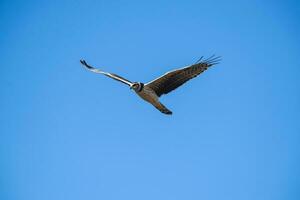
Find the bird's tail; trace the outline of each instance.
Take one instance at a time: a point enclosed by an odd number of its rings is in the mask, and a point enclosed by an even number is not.
[[[171,111],[167,108],[161,103],[159,102],[158,104],[154,105],[159,111],[163,113],[168,115],[172,115],[172,111]]]

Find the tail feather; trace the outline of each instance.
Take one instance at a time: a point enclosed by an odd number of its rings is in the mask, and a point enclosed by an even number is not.
[[[159,102],[158,104],[154,105],[159,111],[163,113],[168,115],[172,115],[172,111],[171,111],[167,108],[161,103]]]

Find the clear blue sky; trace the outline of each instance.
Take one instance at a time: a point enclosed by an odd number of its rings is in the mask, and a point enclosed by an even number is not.
[[[300,52],[300,4],[296,1],[262,1],[258,0],[240,1],[78,1],[11,1],[5,0],[0,2],[0,88],[1,92],[0,137],[0,200],[80,200],[91,199],[114,200],[262,200],[300,200]],[[201,56],[208,56],[215,54],[223,57],[222,63],[210,69],[177,90],[162,98],[162,102],[174,112],[172,116],[163,115],[138,97],[124,85],[100,75],[91,73],[83,69],[78,60],[82,58],[106,71],[113,72],[133,81],[147,82],[172,69],[194,63]]]

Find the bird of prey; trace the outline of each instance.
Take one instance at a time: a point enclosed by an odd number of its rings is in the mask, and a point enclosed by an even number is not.
[[[220,57],[213,56],[212,56],[204,60],[202,56],[196,63],[182,68],[173,70],[168,72],[161,76],[147,83],[136,82],[132,82],[120,76],[115,74],[102,71],[89,65],[85,60],[80,60],[81,64],[85,66],[88,70],[93,72],[105,75],[111,78],[121,82],[127,85],[132,89],[143,99],[151,104],[161,112],[168,115],[172,115],[172,111],[167,108],[159,101],[159,97],[163,95],[168,93],[177,88],[189,80],[195,77],[206,70],[208,68],[220,62]]]

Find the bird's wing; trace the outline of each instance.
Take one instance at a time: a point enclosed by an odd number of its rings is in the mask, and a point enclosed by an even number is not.
[[[93,72],[96,73],[103,74],[109,77],[121,82],[130,86],[132,85],[132,82],[122,77],[115,74],[102,71],[91,66],[87,64],[85,60],[80,60],[81,64],[83,64],[88,70]]]
[[[166,94],[177,88],[189,80],[195,77],[204,71],[209,67],[219,63],[220,59],[220,57],[215,57],[214,55],[202,61],[202,57],[194,64],[183,68],[171,71],[166,73],[160,77],[146,84],[148,86],[155,91],[155,93],[159,96]]]

